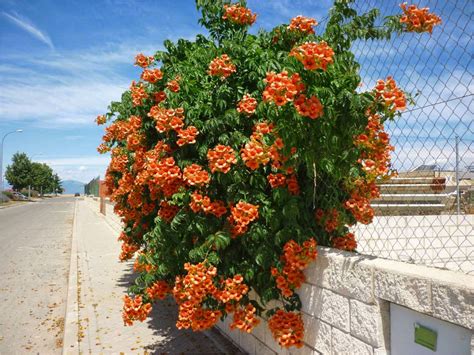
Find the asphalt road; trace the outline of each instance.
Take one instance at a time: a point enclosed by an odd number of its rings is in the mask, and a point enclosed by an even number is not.
[[[72,229],[75,199],[71,197],[58,197],[37,202],[33,202],[0,210],[0,354],[19,354],[24,353],[61,354],[66,303]]]

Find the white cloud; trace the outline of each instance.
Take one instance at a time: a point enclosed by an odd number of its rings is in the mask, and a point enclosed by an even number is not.
[[[329,9],[333,1],[325,0],[316,2],[313,0],[282,0],[278,1],[258,0],[251,0],[248,4],[250,8],[256,7],[257,8],[264,9],[274,16],[276,14],[283,17],[288,17],[288,21],[292,17],[297,15],[312,16],[319,20],[322,16],[327,14],[325,13],[314,13],[313,11],[316,6],[320,9]]]
[[[44,57],[14,57],[2,56],[0,59],[5,63],[0,65],[0,117],[6,120],[27,120],[35,122],[37,125],[52,128],[60,128],[66,125],[70,127],[87,124],[91,124],[97,115],[104,112],[111,101],[120,99],[121,95],[130,85],[131,78],[122,72],[133,67],[134,55],[139,52],[150,54],[160,48],[147,45],[133,44],[129,46],[121,44],[116,46],[110,45],[103,49],[90,48],[86,51],[79,51],[61,54],[52,53]]]
[[[48,34],[42,31],[33,25],[30,21],[16,13],[12,14],[7,13],[2,11],[2,14],[15,24],[21,28],[40,41],[44,43],[54,50],[54,46],[51,39]]]
[[[72,157],[49,159],[38,159],[39,162],[45,163],[51,166],[75,166],[79,167],[86,166],[107,166],[110,160],[110,157],[105,155],[97,156],[92,156]]]
[[[104,177],[105,172],[111,158],[107,156],[84,156],[82,157],[69,157],[50,159],[38,159],[39,162],[48,164],[60,177],[63,180],[77,180],[86,183],[98,176]]]

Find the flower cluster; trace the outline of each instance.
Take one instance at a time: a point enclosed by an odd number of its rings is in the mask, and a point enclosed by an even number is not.
[[[154,101],[158,104],[166,100],[167,98],[167,96],[165,92],[164,91],[161,91],[154,93],[153,96]]]
[[[168,222],[171,222],[178,212],[180,208],[174,205],[170,205],[167,201],[162,201],[160,204],[160,208],[158,211],[158,216],[164,220]]]
[[[249,303],[244,309],[239,308],[234,311],[233,317],[233,321],[230,325],[230,329],[232,330],[237,328],[242,331],[249,333],[261,322],[255,315],[256,309],[253,305]]]
[[[362,196],[355,190],[351,195],[351,196],[344,204],[345,208],[350,211],[357,221],[364,224],[368,224],[372,222],[374,215],[374,211],[370,204],[369,198]]]
[[[330,233],[331,232],[335,231],[340,225],[340,215],[338,210],[333,208],[327,211],[326,212],[321,209],[317,209],[315,213],[315,217],[317,222],[321,225],[324,226],[325,230]]]
[[[191,197],[190,208],[196,213],[202,211],[207,214],[211,214],[219,218],[220,217],[227,213],[227,210],[224,203],[218,200],[213,202],[208,196],[204,196],[197,192],[192,192]]]
[[[225,4],[224,7],[224,15],[221,17],[225,20],[228,20],[236,24],[243,25],[252,25],[256,20],[257,15],[252,13],[251,10],[244,7],[238,4],[230,5]]]
[[[409,5],[408,8],[406,2],[399,5],[403,11],[403,15],[400,19],[400,23],[404,24],[406,27],[406,31],[411,32],[416,32],[420,33],[424,32],[428,32],[431,34],[434,26],[441,24],[441,18],[433,13],[429,13],[429,8],[419,8],[415,5]]]
[[[250,137],[250,139],[241,150],[241,156],[246,166],[252,170],[258,169],[260,165],[265,165],[272,160],[272,167],[276,169],[280,167],[284,157],[281,156],[280,152],[284,145],[282,140],[273,130],[273,125],[265,122],[260,122],[254,126],[253,134]],[[270,145],[265,142],[265,135],[270,135],[274,140],[273,144]]]
[[[171,130],[179,131],[183,128],[184,124],[184,111],[182,108],[172,109],[166,109],[162,107],[158,106],[152,106],[147,116],[154,118],[156,122],[156,128],[160,133],[167,132]]]
[[[150,299],[154,300],[158,299],[163,300],[167,295],[171,293],[172,289],[168,283],[166,281],[160,280],[161,281],[157,281],[151,286],[146,289],[146,293]]]
[[[389,174],[390,162],[390,153],[394,148],[388,143],[390,142],[388,133],[385,132],[383,124],[380,121],[380,116],[377,114],[368,114],[368,123],[366,127],[365,132],[355,137],[354,142],[355,146],[362,150],[361,156],[358,161],[369,178],[368,180],[373,181],[378,177],[382,177]]]
[[[333,247],[337,249],[349,251],[354,251],[357,247],[357,243],[355,239],[355,235],[352,233],[348,233],[343,236],[337,236],[332,238],[331,242]]]
[[[312,119],[316,119],[320,117],[324,114],[324,110],[323,106],[320,101],[315,95],[308,99],[303,93],[294,101],[294,105],[298,113],[303,116],[308,117]]]
[[[179,306],[178,320],[176,324],[178,329],[187,329],[191,328],[194,331],[209,329],[216,324],[222,314],[221,311],[203,308],[202,304],[206,298],[215,294],[217,289],[214,283],[214,279],[217,273],[217,269],[213,266],[208,267],[203,263],[199,263],[195,265],[187,263],[183,266],[188,273],[183,277],[177,276],[173,292],[174,297]]]
[[[318,25],[317,21],[315,19],[299,15],[292,19],[290,25],[288,26],[288,30],[293,31],[297,31],[306,34],[314,34],[315,32],[313,28],[313,27]]]
[[[210,181],[210,177],[208,172],[204,170],[203,169],[200,165],[196,164],[191,164],[183,169],[183,177],[185,182],[192,186],[198,186],[208,184]]]
[[[149,67],[154,61],[154,57],[152,56],[145,56],[144,54],[140,53],[136,55],[135,60],[135,65],[145,68]]]
[[[170,197],[177,192],[180,186],[182,186],[182,173],[180,169],[177,165],[173,157],[169,157],[158,160],[158,162],[149,162],[149,168],[150,174],[149,187],[153,188],[155,186],[159,187],[163,196]]]
[[[123,232],[122,232],[117,240],[122,241],[121,252],[119,256],[119,260],[121,261],[125,261],[131,259],[133,256],[140,248],[133,240],[132,238],[128,236]]]
[[[255,113],[257,106],[257,101],[256,99],[251,97],[249,94],[245,94],[242,99],[242,100],[238,102],[237,109],[238,113],[244,113],[249,116]]]
[[[133,266],[133,270],[136,272],[145,272],[149,273],[155,270],[157,268],[152,264],[150,264],[146,258],[146,254],[142,252],[138,254],[138,255],[135,259],[134,265]]]
[[[212,173],[218,172],[227,173],[230,171],[232,164],[237,164],[236,153],[231,147],[223,145],[217,145],[214,149],[210,149],[207,154],[207,158],[209,162],[209,167]]]
[[[136,106],[140,106],[142,105],[144,100],[148,98],[148,94],[146,92],[142,82],[137,84],[133,81],[130,88],[132,99],[133,105]]]
[[[298,195],[300,191],[300,190],[296,175],[294,174],[287,176],[281,173],[277,173],[275,174],[271,173],[266,177],[269,182],[272,188],[287,187],[289,191],[292,195]]]
[[[317,255],[316,241],[312,238],[305,241],[302,246],[292,240],[286,243],[283,249],[284,253],[281,258],[284,265],[281,273],[277,268],[273,267],[271,271],[272,275],[276,278],[276,283],[277,287],[285,297],[289,297],[293,295],[295,289],[299,288],[305,280],[305,277],[303,271],[307,266],[310,263],[316,259]]]
[[[142,296],[136,296],[134,299],[125,294],[124,298],[124,302],[122,316],[125,325],[132,326],[134,321],[138,321],[143,322],[151,311],[152,308],[150,303],[143,303]]]
[[[236,205],[231,207],[231,214],[228,219],[228,220],[231,225],[231,234],[233,238],[246,233],[249,224],[259,218],[258,212],[259,206],[244,202],[245,201],[239,201]]]
[[[196,137],[199,133],[196,127],[192,126],[189,126],[185,129],[178,129],[177,132],[179,138],[176,143],[178,146],[182,146],[186,144],[195,144],[196,142]]]
[[[141,79],[150,83],[155,83],[163,78],[163,74],[161,70],[160,69],[156,69],[150,70],[151,69],[146,69],[142,72]]]
[[[398,88],[393,78],[389,76],[386,81],[382,80],[378,80],[374,89],[376,98],[378,99],[382,99],[386,108],[393,112],[397,110],[402,110],[406,109],[406,98],[404,92]]]
[[[96,121],[97,125],[101,125],[106,123],[107,119],[105,115],[98,115],[96,118],[95,123]]]
[[[228,278],[221,281],[221,289],[217,290],[214,296],[219,302],[223,303],[227,303],[234,300],[237,304],[241,300],[244,295],[247,294],[249,289],[247,285],[243,283],[243,277],[240,275],[236,275],[232,278]]]
[[[268,325],[274,338],[275,338],[282,347],[289,347],[294,346],[300,349],[303,345],[304,329],[304,323],[300,313],[292,312],[287,312],[280,309],[268,320]]]
[[[273,189],[286,186],[286,177],[284,174],[280,173],[273,174],[271,172],[267,177],[267,179]]]
[[[167,83],[167,85],[166,85],[169,90],[175,93],[179,92],[180,88],[180,84],[179,83],[180,77],[178,76],[174,79],[172,80]]]
[[[232,73],[236,72],[236,66],[232,62],[229,56],[225,54],[212,60],[209,66],[208,74],[212,76],[217,76],[223,78],[229,77]]]
[[[357,221],[364,224],[368,224],[372,222],[374,215],[374,211],[370,204],[370,200],[379,197],[379,189],[375,182],[377,178],[387,178],[391,176],[390,165],[390,153],[394,148],[389,143],[389,135],[385,132],[383,124],[380,121],[381,117],[377,114],[372,114],[368,111],[368,122],[364,132],[355,137],[354,141],[354,145],[361,150],[360,156],[358,162],[365,174],[365,178],[354,181],[349,191],[351,196],[344,204],[345,208],[350,211]]]
[[[284,71],[277,74],[273,72],[267,73],[265,81],[267,85],[263,93],[263,100],[266,102],[274,102],[278,106],[282,106],[289,102],[293,101],[296,95],[305,90],[305,86],[301,80],[300,74],[296,73],[290,76],[289,77],[288,72]]]
[[[289,55],[296,58],[300,62],[301,62],[306,70],[314,70],[321,69],[326,72],[327,68],[327,65],[333,63],[334,50],[324,41],[319,43],[313,42],[307,42],[299,46],[292,49]]]

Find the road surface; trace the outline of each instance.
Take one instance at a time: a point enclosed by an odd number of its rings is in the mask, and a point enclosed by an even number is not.
[[[38,353],[43,354],[60,354],[62,349],[63,333],[70,259],[70,250],[75,199],[71,197],[57,197],[0,210],[0,354]]]

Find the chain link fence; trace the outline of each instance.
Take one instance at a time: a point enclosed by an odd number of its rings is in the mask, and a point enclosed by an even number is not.
[[[91,195],[96,196],[94,197],[99,197],[99,192],[100,178],[98,175],[98,177],[93,179],[88,183],[84,186],[84,193],[86,196]]]
[[[400,87],[412,94],[416,103],[405,110],[400,117],[385,126],[391,137],[391,143],[395,148],[392,158],[393,167],[398,171],[398,176],[380,184],[381,197],[371,203],[377,213],[372,225],[359,225],[355,228],[359,252],[387,258],[406,261],[455,270],[470,274],[474,273],[474,163],[473,98],[474,94],[472,53],[473,43],[473,2],[462,0],[445,1],[425,0],[418,5],[428,8],[442,18],[443,23],[435,28],[432,35],[411,33],[395,36],[389,41],[360,41],[353,48],[361,67],[361,76],[365,88],[375,87],[375,81],[392,75]],[[357,0],[355,6],[359,13],[365,12],[374,7],[380,9],[382,17],[401,12],[398,0]]]

